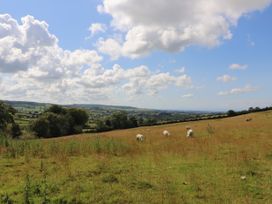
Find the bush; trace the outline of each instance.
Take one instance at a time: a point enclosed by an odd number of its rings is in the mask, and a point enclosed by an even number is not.
[[[16,110],[12,107],[0,101],[0,132],[1,132],[6,135],[10,136],[13,138],[17,138],[21,135],[21,131],[19,125],[15,123],[14,119],[13,117],[16,112]]]
[[[234,116],[238,115],[237,114],[235,111],[231,110],[230,109],[227,113],[227,114],[229,117]]]
[[[88,120],[88,115],[85,110],[73,108],[69,109],[65,109],[59,106],[55,105],[51,107],[43,114],[30,125],[30,129],[39,137],[43,137],[47,138],[52,137],[62,136],[70,134],[81,133],[83,128],[85,124]]]
[[[12,138],[18,138],[22,133],[19,125],[15,123],[12,123],[11,130],[11,134]]]
[[[32,123],[30,128],[31,128],[32,131],[35,132],[36,136],[41,137],[48,137],[50,135],[49,128],[49,122],[46,117],[41,117],[39,118]]]

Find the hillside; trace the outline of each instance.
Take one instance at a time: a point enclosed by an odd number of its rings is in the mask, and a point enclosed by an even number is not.
[[[114,110],[135,110],[139,108],[127,106],[114,106],[110,105],[92,104],[71,104],[69,105],[62,105],[68,107],[73,107],[89,109],[105,109],[109,110],[113,109]],[[16,108],[20,109],[21,108],[36,109],[37,107],[41,107],[44,109],[53,104],[48,103],[43,103],[24,101],[10,101],[4,100],[4,102],[11,105]]]
[[[140,128],[96,134],[84,134],[49,140],[5,141],[0,141],[0,196],[3,204],[7,201],[18,203],[28,200],[38,204],[43,202],[52,203],[172,203],[272,203],[272,111],[268,111],[229,118]],[[195,133],[195,138],[191,139],[185,138],[186,126],[192,127]],[[141,143],[134,141],[137,133],[145,134],[146,140]],[[171,136],[167,138],[162,136],[162,132],[165,128],[171,132]],[[247,122],[249,118],[253,120]]]
[[[126,117],[129,122],[126,123],[134,125],[126,125],[126,128],[141,126],[148,126],[152,125],[169,123],[185,121],[191,120],[212,118],[224,116],[224,113],[209,112],[201,111],[189,111],[169,110],[165,110],[145,109],[127,106],[113,106],[94,104],[72,104],[70,105],[61,105],[64,109],[74,108],[78,108],[83,109],[88,113],[89,119],[84,128],[84,132],[98,132],[110,130],[115,129],[120,129],[114,127],[107,122],[111,120],[113,115],[117,113],[125,113]],[[10,105],[18,111],[15,116],[15,120],[20,127],[23,131],[23,137],[27,137],[32,132],[29,132],[29,125],[36,119],[44,113],[50,107],[55,104],[41,103],[32,102],[24,101],[3,101]]]

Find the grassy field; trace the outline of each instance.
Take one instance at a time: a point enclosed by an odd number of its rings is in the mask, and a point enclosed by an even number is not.
[[[9,141],[4,139],[0,140],[0,203],[114,203],[118,204],[133,203],[163,203],[167,204],[198,203],[254,203],[267,204],[272,203],[272,112],[270,111],[231,118],[149,127],[95,134],[88,134],[48,140]],[[186,126],[193,127],[196,137],[192,139],[185,139]],[[146,140],[140,144],[134,140],[137,133],[145,134]],[[165,128],[171,132],[171,137],[163,137],[162,132]],[[246,118],[252,118],[251,122],[246,122]]]

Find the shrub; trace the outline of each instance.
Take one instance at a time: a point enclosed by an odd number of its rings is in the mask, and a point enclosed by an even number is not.
[[[62,136],[70,134],[81,133],[83,128],[85,124],[88,120],[88,115],[85,110],[73,108],[69,109],[65,109],[59,106],[55,105],[51,107],[43,114],[30,125],[30,129],[39,137],[43,137],[47,138],[52,137]]]
[[[18,138],[22,133],[20,127],[17,123],[12,123],[11,130],[12,139],[13,138]]]

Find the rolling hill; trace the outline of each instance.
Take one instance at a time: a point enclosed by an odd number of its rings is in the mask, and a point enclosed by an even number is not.
[[[0,143],[0,198],[3,203],[22,203],[27,201],[37,203],[140,203],[255,203],[272,203],[272,110],[229,118],[147,127],[96,134],[85,134],[45,140],[11,141],[2,139]],[[191,139],[185,138],[186,126],[192,127],[196,136]],[[143,143],[136,142],[135,137],[136,133],[143,133],[146,138]],[[163,137],[161,132],[166,129],[171,132],[171,137]]]

